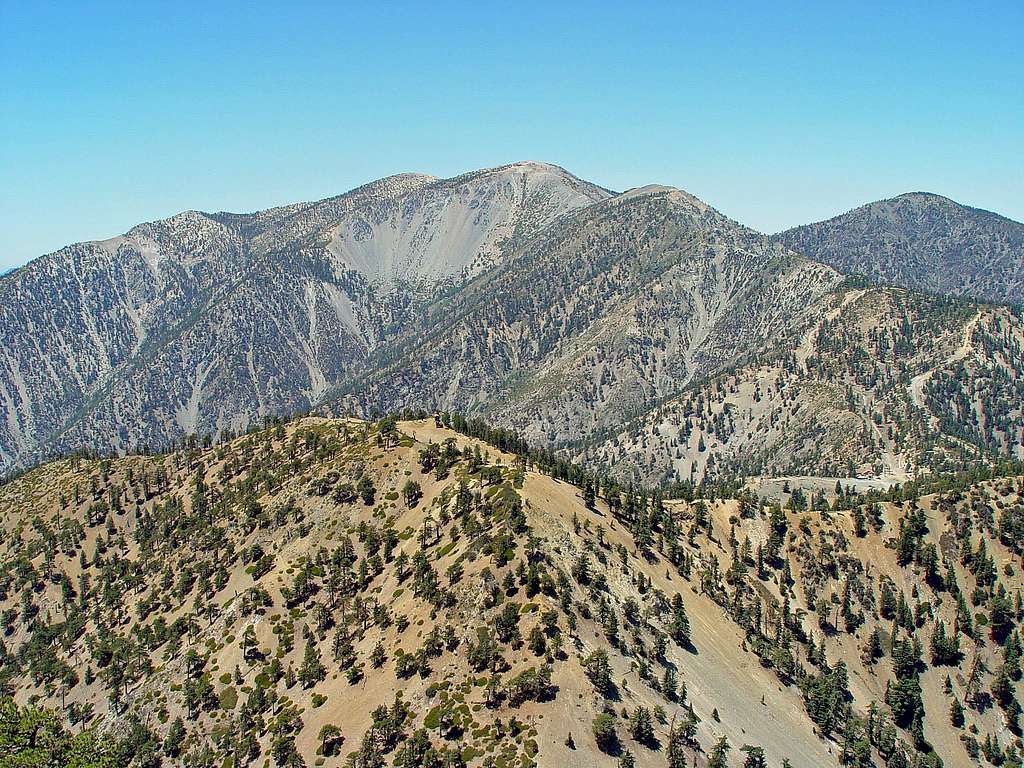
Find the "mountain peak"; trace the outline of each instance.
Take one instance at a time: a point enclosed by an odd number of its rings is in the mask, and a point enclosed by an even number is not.
[[[688,192],[673,186],[658,184],[650,184],[628,190],[614,197],[613,202],[625,202],[646,197],[661,197],[674,205],[681,206],[703,213],[714,209],[704,201]]]
[[[528,172],[533,171],[553,171],[563,173],[569,173],[562,167],[548,162],[532,160],[521,160],[503,166],[499,166],[496,170],[520,170]]]
[[[869,203],[827,220],[790,229],[776,236],[785,246],[844,272],[865,275],[881,283],[931,292],[999,302],[1018,302],[1024,300],[1024,225],[994,213],[964,205],[936,193],[916,191]]]
[[[948,197],[936,193],[924,191],[910,191],[898,195],[893,198],[895,200],[933,200],[944,201],[960,205]]]
[[[467,180],[497,176],[516,175],[522,175],[528,178],[543,179],[556,179],[563,183],[567,182],[574,187],[587,190],[587,194],[595,200],[609,196],[610,191],[577,176],[561,166],[541,161],[529,160],[520,160],[512,163],[470,171],[442,181],[452,183],[461,183]]]
[[[657,184],[650,184],[630,189],[620,195],[620,199],[628,199],[632,197],[637,197],[649,195],[668,194],[682,192],[677,188],[672,186]]]
[[[875,210],[881,208],[890,208],[894,206],[932,206],[937,205],[966,210],[971,208],[941,194],[925,191],[909,191],[891,197],[869,202],[846,213],[851,213],[857,210]]]

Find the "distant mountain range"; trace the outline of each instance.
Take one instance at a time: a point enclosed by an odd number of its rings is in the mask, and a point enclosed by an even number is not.
[[[682,190],[654,185],[616,194],[545,163],[525,162],[444,179],[412,174],[389,177],[335,198],[248,214],[186,212],[106,241],[70,245],[0,279],[0,468],[9,472],[47,455],[87,447],[125,451],[191,436],[241,430],[269,415],[312,408],[365,415],[406,407],[457,410],[516,428],[528,437],[633,479],[695,479],[724,472],[907,475],[920,468],[996,453],[1021,453],[1024,351],[1021,316],[1011,308],[972,302],[1015,302],[1024,297],[1024,225],[919,192],[866,206],[841,217],[768,237],[742,226]]]

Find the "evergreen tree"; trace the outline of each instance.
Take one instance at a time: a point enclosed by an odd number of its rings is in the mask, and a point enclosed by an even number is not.
[[[164,752],[168,757],[175,758],[181,754],[181,748],[185,740],[186,734],[184,723],[180,715],[172,723],[164,740],[163,747]]]
[[[1003,644],[1009,636],[1014,625],[1015,613],[1011,603],[1004,595],[996,594],[992,598],[989,604],[989,621],[991,636],[996,643]]]
[[[309,688],[326,678],[326,669],[322,662],[320,653],[314,643],[309,642],[306,646],[302,663],[298,673],[298,678],[304,687]]]
[[[950,709],[950,722],[952,726],[959,728],[963,727],[965,721],[964,714],[964,709],[959,700],[954,697]]]
[[[618,744],[618,740],[614,716],[607,713],[600,713],[594,719],[592,723],[592,732],[599,748],[605,752],[610,752],[614,751]]]
[[[598,693],[607,698],[611,697],[614,692],[611,667],[607,653],[604,649],[598,648],[584,660],[584,668],[588,678]]]
[[[668,768],[688,768],[686,748],[691,746],[692,735],[688,735],[683,723],[677,723],[674,717],[667,736],[666,759]]]
[[[673,597],[671,603],[671,616],[667,629],[668,633],[677,644],[683,647],[689,647],[691,642],[690,633],[690,626],[688,617],[682,597],[678,592]]]
[[[951,637],[946,634],[945,624],[940,620],[936,624],[931,640],[930,648],[932,664],[938,666],[955,665],[959,663],[961,655],[959,641],[955,634]]]
[[[629,717],[629,733],[634,740],[642,744],[649,745],[654,742],[654,731],[652,719],[650,711],[646,707],[638,706]]]
[[[764,754],[763,748],[749,745],[745,745],[740,750],[748,754],[743,764],[743,768],[767,768],[767,763]]]
[[[587,509],[593,509],[596,501],[596,496],[593,484],[588,481],[584,481],[583,490],[583,498],[584,504]]]
[[[708,768],[728,768],[727,758],[730,747],[727,738],[723,735],[716,743],[709,756],[708,764]]]

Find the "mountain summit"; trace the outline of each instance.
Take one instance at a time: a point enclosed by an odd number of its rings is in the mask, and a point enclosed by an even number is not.
[[[791,229],[777,235],[777,239],[788,247],[830,265],[843,272],[862,274],[878,282],[926,291],[988,301],[1018,303],[1024,300],[1024,225],[991,212],[962,205],[937,194],[914,192],[865,205],[828,220]]]

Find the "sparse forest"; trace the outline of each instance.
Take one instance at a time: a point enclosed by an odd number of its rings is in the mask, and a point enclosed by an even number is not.
[[[482,422],[442,414],[441,422],[301,419],[279,422],[224,443],[125,459],[72,458],[42,466],[0,487],[0,513],[9,536],[2,547],[0,681],[6,695],[0,728],[0,761],[5,765],[184,765],[518,766],[560,764],[665,766],[772,765],[932,766],[1021,764],[1019,695],[1024,547],[1024,480],[1018,467],[940,478],[883,494],[860,494],[842,487],[814,499],[793,491],[784,505],[767,502],[739,484],[691,485],[652,491],[594,474]]]

